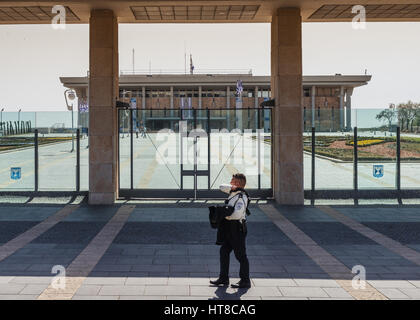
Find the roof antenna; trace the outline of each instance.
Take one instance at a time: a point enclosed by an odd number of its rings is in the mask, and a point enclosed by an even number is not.
[[[367,75],[367,69],[365,69],[365,75]]]

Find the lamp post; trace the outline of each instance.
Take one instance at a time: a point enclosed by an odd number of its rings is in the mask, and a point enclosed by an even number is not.
[[[70,152],[73,152],[74,150],[74,130],[73,111],[73,102],[76,97],[76,95],[74,91],[70,89],[66,89],[64,93],[65,98],[68,110],[71,112],[72,118],[72,131],[71,129],[72,137],[72,148]],[[69,102],[70,100],[71,104]]]

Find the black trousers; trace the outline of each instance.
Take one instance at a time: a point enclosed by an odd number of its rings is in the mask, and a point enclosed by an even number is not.
[[[229,273],[230,255],[233,250],[236,258],[240,264],[240,268],[239,275],[241,280],[249,280],[249,262],[246,253],[246,247],[245,243],[246,237],[246,233],[243,233],[240,228],[240,222],[236,221],[228,221],[229,226],[226,229],[226,233],[222,245],[220,249],[220,279],[229,279]]]

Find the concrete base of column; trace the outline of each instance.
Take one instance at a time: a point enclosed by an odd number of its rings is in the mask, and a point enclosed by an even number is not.
[[[109,205],[114,204],[116,197],[116,193],[102,193],[90,192],[89,195],[88,203],[91,205]]]

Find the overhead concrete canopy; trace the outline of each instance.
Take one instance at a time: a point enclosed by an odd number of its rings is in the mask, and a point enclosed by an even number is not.
[[[218,1],[214,0],[200,1],[179,1],[175,0],[159,1],[131,1],[117,0],[100,1],[96,0],[70,1],[22,1],[0,1],[0,24],[50,24],[51,20],[57,13],[52,13],[52,6],[59,4],[66,7],[66,23],[89,23],[91,9],[112,9],[120,23],[235,23],[270,22],[275,9],[281,7],[300,7],[303,22],[336,22],[351,21],[357,14],[352,12],[353,5],[365,5],[367,21],[420,21],[420,0],[363,0],[359,1],[347,0],[280,0],[276,1],[260,0]]]

